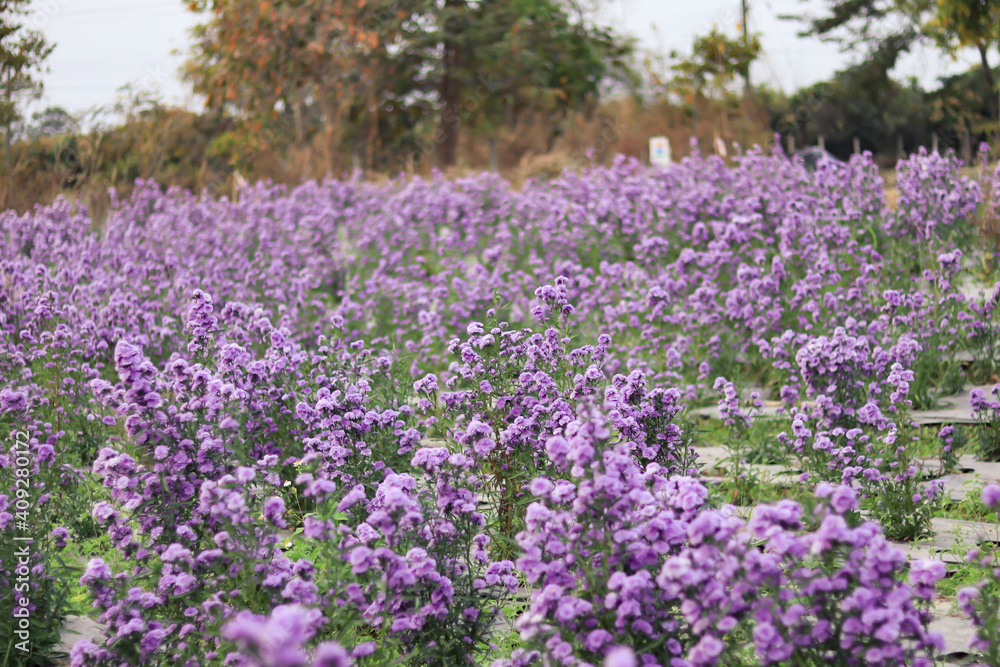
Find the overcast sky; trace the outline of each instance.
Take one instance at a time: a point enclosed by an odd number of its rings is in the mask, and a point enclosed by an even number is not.
[[[183,0],[34,0],[30,23],[40,28],[56,47],[48,62],[50,71],[44,75],[45,95],[39,106],[58,105],[74,113],[112,102],[119,88],[131,82],[143,88],[157,87],[163,100],[196,108],[199,104],[176,75],[189,41],[189,31],[199,17],[186,9]],[[813,39],[796,37],[799,24],[778,19],[778,15],[823,8],[823,0],[751,0],[750,28],[761,36],[764,54],[752,71],[753,80],[787,91],[822,80],[851,60],[853,55],[839,53],[836,46]],[[605,19],[621,32],[636,36],[641,48],[666,55],[672,50],[687,51],[695,35],[704,34],[715,25],[735,35],[739,19],[739,0],[606,0]],[[971,55],[956,63],[929,49],[907,56],[894,73],[899,79],[916,75],[924,86],[934,86],[938,77],[959,71],[976,61]]]

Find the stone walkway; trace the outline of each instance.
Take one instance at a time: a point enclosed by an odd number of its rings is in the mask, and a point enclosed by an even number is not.
[[[958,615],[951,615],[949,606],[945,603],[935,607],[934,619],[929,626],[931,631],[941,633],[945,640],[945,650],[942,657],[944,665],[963,665],[975,663],[974,657],[969,652],[969,642],[974,635],[974,631],[968,620]]]
[[[60,632],[60,641],[57,650],[68,654],[76,643],[83,639],[88,639],[96,643],[100,643],[103,626],[97,621],[86,616],[78,616],[72,615],[67,617]],[[68,665],[70,661],[66,660],[64,664]]]
[[[976,423],[970,402],[971,391],[977,388],[984,389],[988,394],[994,384],[975,386],[968,386],[956,395],[938,398],[939,406],[932,410],[914,410],[909,413],[909,417],[918,425],[961,424],[972,424]],[[787,419],[789,415],[780,402],[772,401],[765,401],[765,405],[759,413],[758,417]],[[721,419],[718,405],[713,405],[689,410],[689,414],[717,419]]]

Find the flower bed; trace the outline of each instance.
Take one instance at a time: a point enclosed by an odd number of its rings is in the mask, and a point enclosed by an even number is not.
[[[920,154],[901,164],[899,207],[886,209],[877,172],[867,157],[806,171],[800,164],[756,151],[731,165],[696,155],[665,171],[625,161],[513,190],[492,175],[459,180],[309,183],[292,190],[261,184],[245,189],[237,202],[209,200],[143,183],[99,225],[64,201],[28,214],[0,213],[1,422],[11,444],[0,457],[1,620],[8,664],[40,664],[51,657],[65,613],[91,610],[105,636],[75,644],[72,664],[304,665],[479,664],[516,665],[933,664],[943,644],[928,626],[943,563],[909,560],[886,540],[927,536],[943,495],[926,477],[911,411],[992,372],[997,298],[969,298],[967,281],[995,279],[970,221],[989,212],[977,180],[960,176],[955,159]],[[687,409],[715,403],[724,422],[718,436],[731,451],[732,496],[699,478],[699,429]],[[744,517],[731,504],[754,498],[748,462],[789,456],[799,467],[799,500],[760,504]],[[978,557],[986,583],[957,599],[982,629],[995,619],[996,579]],[[997,411],[987,394],[977,394],[973,443],[989,458]],[[782,427],[753,419],[764,407],[761,394],[741,398],[752,384],[782,405]],[[954,466],[962,438],[941,429],[934,456]],[[991,656],[997,642],[985,634],[976,645]]]

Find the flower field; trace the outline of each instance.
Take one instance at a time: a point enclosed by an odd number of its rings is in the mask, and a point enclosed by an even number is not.
[[[372,183],[359,180],[245,188],[234,203],[141,184],[99,224],[64,201],[26,214],[0,213],[0,431],[0,652],[3,664],[313,666],[430,665],[669,667],[724,665],[931,665],[940,663],[946,642],[930,625],[941,605],[970,620],[974,661],[1000,666],[1000,577],[993,544],[969,544],[957,561],[914,559],[899,545],[932,538],[934,518],[950,515],[997,523],[1000,487],[982,484],[956,503],[941,480],[967,457],[1000,462],[1000,274],[988,232],[999,214],[1000,177],[982,166],[978,176],[962,175],[954,158],[921,153],[899,163],[897,206],[887,208],[878,169],[864,156],[810,170],[782,155],[751,151],[732,165],[696,154],[668,170],[652,170],[626,160],[514,189],[495,176]],[[971,387],[969,423],[919,425],[913,416]],[[101,636],[76,640],[68,657],[58,652],[67,615],[89,615],[101,624]],[[709,465],[698,451],[723,446],[728,456]],[[777,481],[758,474],[768,464],[792,471]]]

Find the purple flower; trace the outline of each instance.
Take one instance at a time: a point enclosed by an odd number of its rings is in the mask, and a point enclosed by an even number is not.
[[[93,581],[109,580],[111,577],[111,573],[110,569],[103,559],[97,558],[93,558],[88,563],[84,572],[79,581],[80,586],[84,586]]]
[[[548,479],[539,477],[532,480],[529,487],[531,494],[536,497],[548,495],[556,486]]]
[[[710,635],[706,635],[689,651],[688,658],[694,665],[714,665],[717,659],[721,654],[725,648],[725,644],[717,638]]]
[[[586,649],[593,652],[597,652],[604,646],[613,640],[613,636],[609,631],[602,629],[597,629],[589,632],[584,641],[584,645]]]
[[[324,620],[320,611],[294,604],[276,606],[268,617],[260,617],[245,611],[239,613],[222,628],[222,637],[237,644],[250,660],[261,667],[301,667],[308,664],[308,657],[302,645],[314,636],[316,627]],[[349,664],[348,656],[330,648],[323,650],[328,659],[348,660],[348,662],[329,662],[323,664]]]
[[[353,664],[351,659],[351,655],[342,647],[334,642],[323,642],[316,647],[313,657],[312,667],[349,667]]]
[[[69,532],[67,528],[61,526],[52,530],[50,534],[55,540],[57,548],[62,548],[66,546],[69,535]]]
[[[605,657],[603,664],[604,667],[637,667],[636,655],[632,648],[627,646],[615,646],[609,650]]]
[[[3,388],[0,392],[0,412],[13,412],[27,409],[27,397],[23,391],[15,390],[8,388]]]
[[[161,556],[161,560],[166,563],[179,562],[190,562],[192,554],[190,550],[177,543],[175,543],[168,546]]]
[[[993,484],[987,484],[983,489],[981,493],[981,498],[982,502],[992,509],[996,510],[1000,508],[1000,486]]]
[[[356,504],[366,499],[365,487],[362,485],[356,485],[351,491],[346,494],[336,507],[336,512],[343,512],[352,507]]]
[[[263,511],[264,517],[279,528],[283,528],[287,525],[283,518],[285,510],[285,503],[283,499],[276,496],[271,496],[264,502]]]
[[[858,508],[858,502],[857,493],[851,488],[847,486],[839,486],[830,496],[830,503],[835,512],[839,514],[843,514]]]
[[[367,547],[361,546],[356,546],[349,554],[348,560],[352,567],[352,571],[356,574],[360,574],[365,572],[371,567],[373,551]]]

